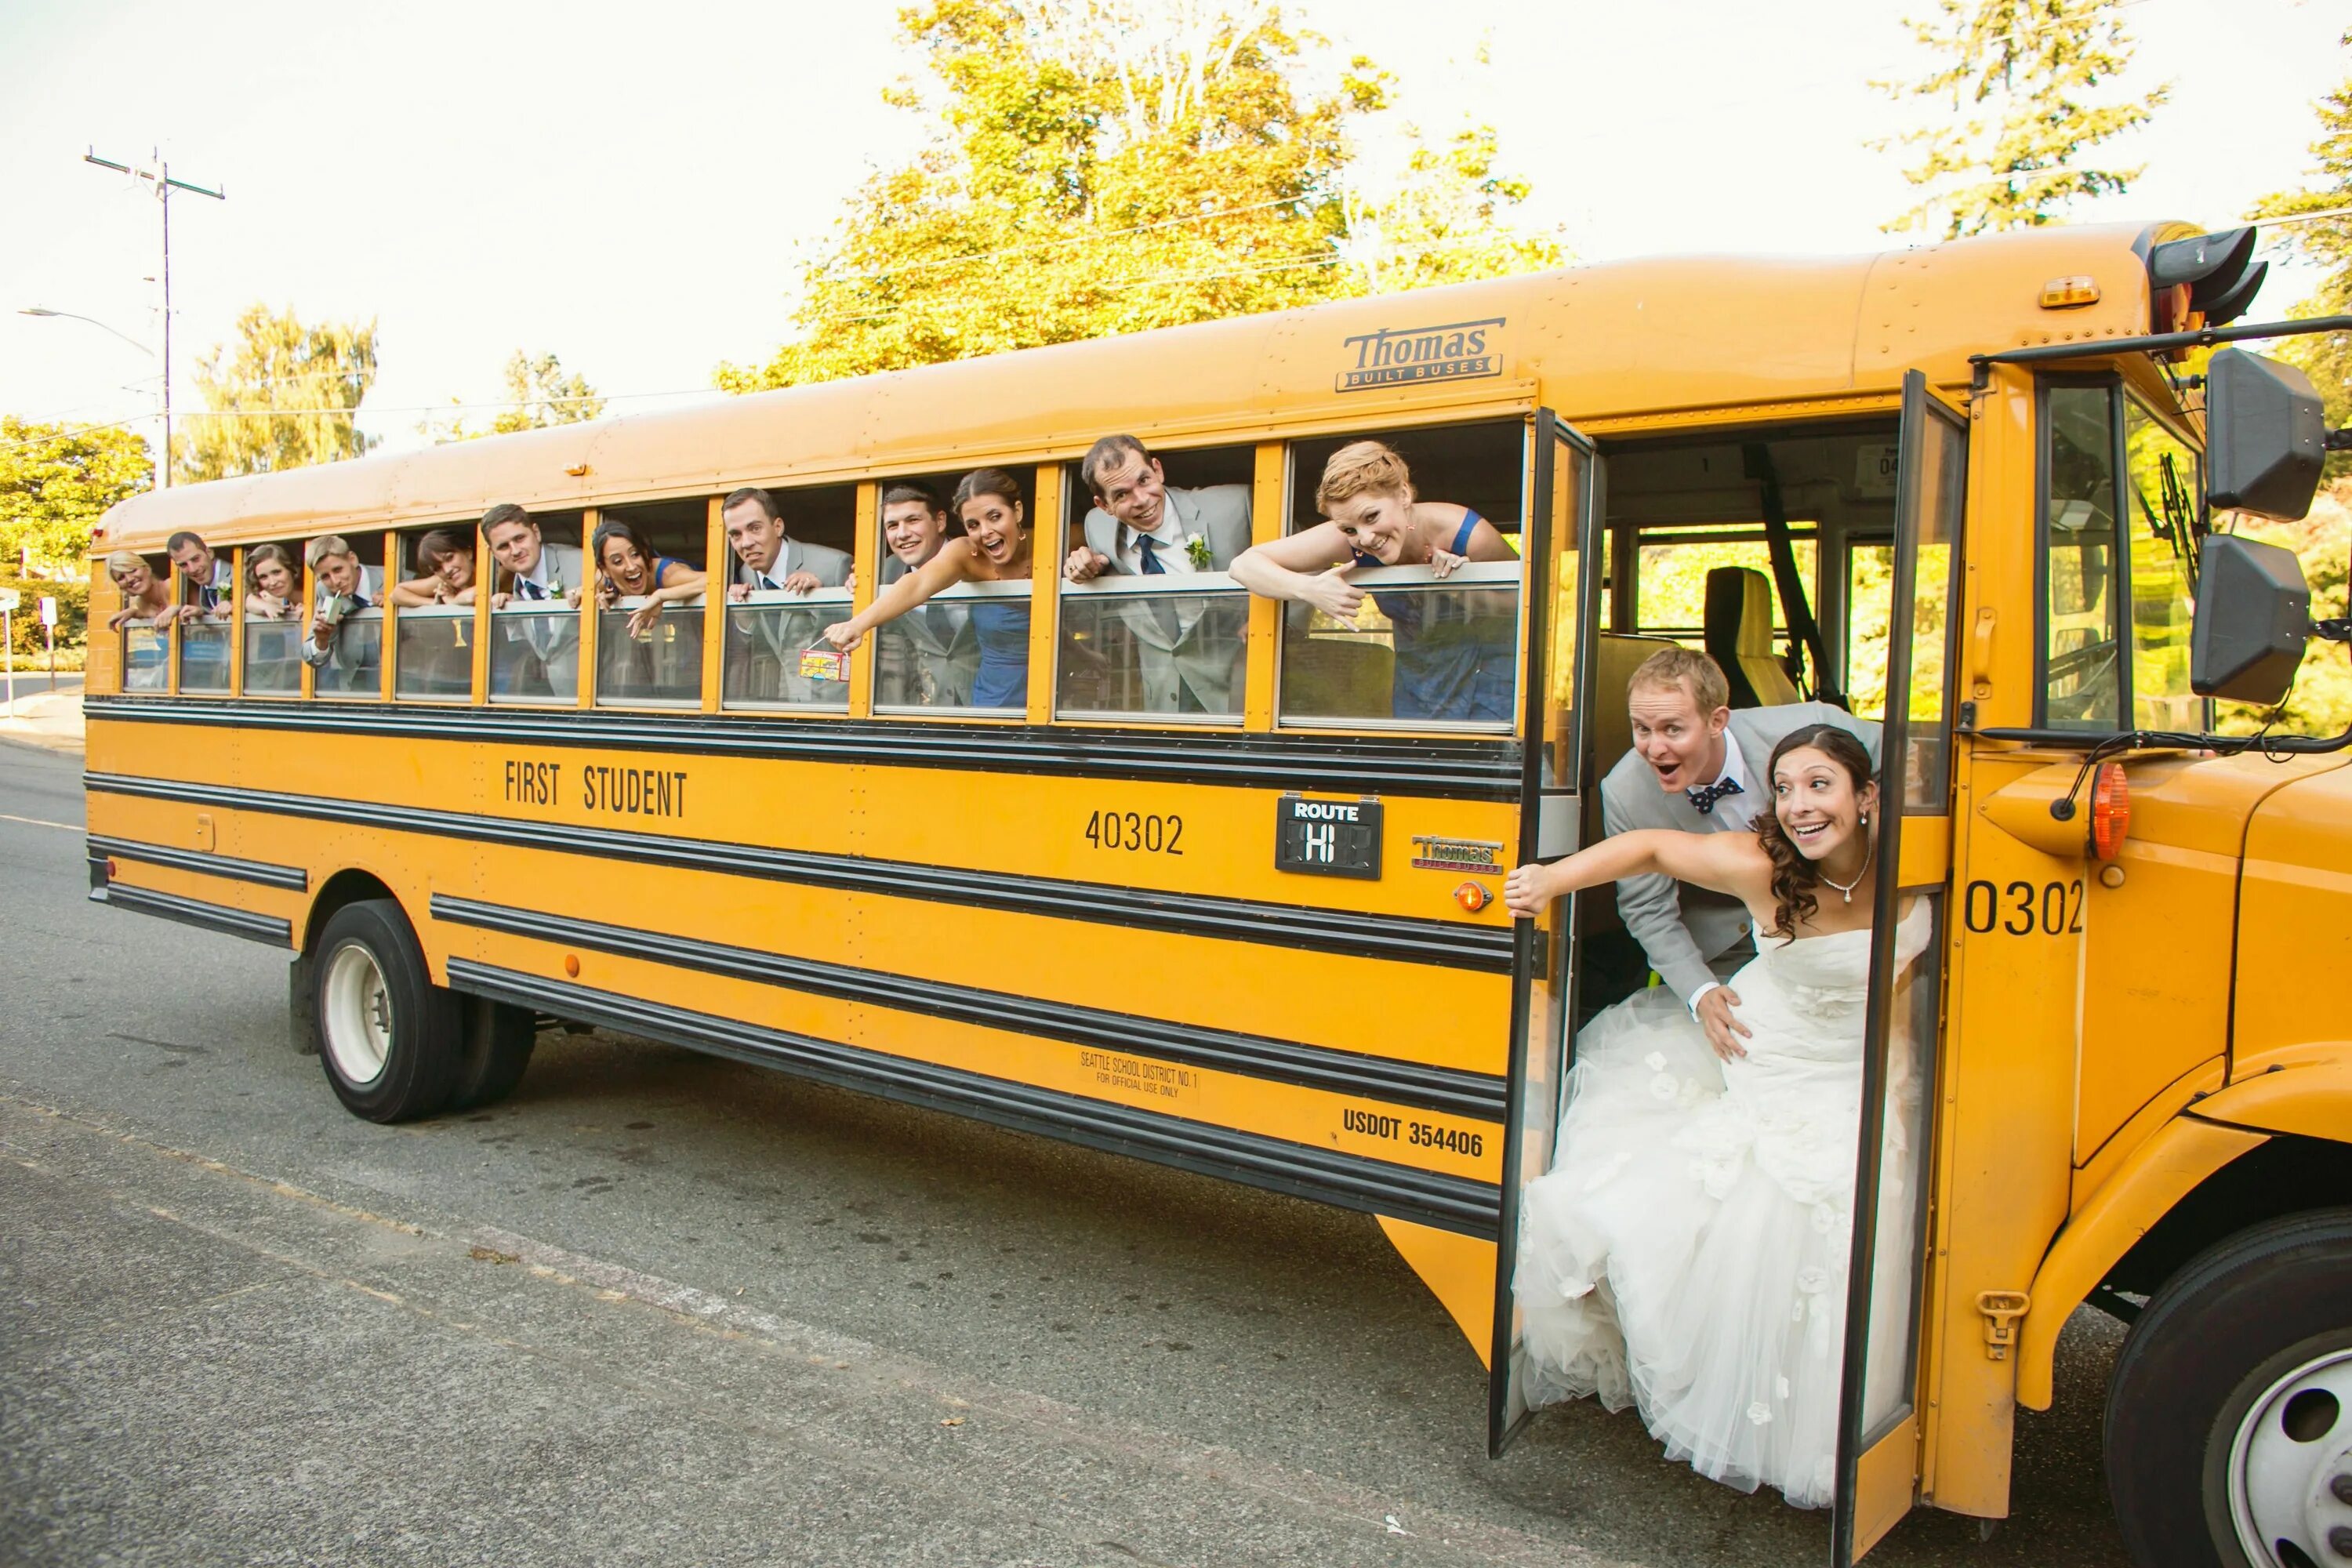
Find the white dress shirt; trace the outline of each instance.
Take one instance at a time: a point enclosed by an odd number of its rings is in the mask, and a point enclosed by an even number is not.
[[[1196,535],[1185,531],[1171,505],[1164,504],[1159,531],[1146,535],[1127,523],[1120,524],[1118,565],[1122,574],[1139,576],[1145,574],[1143,541],[1150,538],[1160,568],[1167,574],[1193,574],[1197,569],[1191,559],[1190,543]]]
[[[1715,780],[1706,781],[1710,784],[1726,779],[1738,784],[1740,792],[1717,798],[1711,812],[1703,816],[1704,831],[1717,833],[1735,830],[1752,830],[1757,815],[1763,807],[1762,794],[1748,775],[1743,754],[1727,731],[1723,739],[1725,761]],[[1686,1003],[1695,1019],[1700,999],[1723,984],[1719,981],[1710,981],[1696,987]]]

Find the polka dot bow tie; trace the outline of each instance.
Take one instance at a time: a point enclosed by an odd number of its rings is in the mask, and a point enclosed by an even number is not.
[[[1725,778],[1711,784],[1688,788],[1684,792],[1693,807],[1703,816],[1711,816],[1716,805],[1722,798],[1744,793],[1737,779]]]

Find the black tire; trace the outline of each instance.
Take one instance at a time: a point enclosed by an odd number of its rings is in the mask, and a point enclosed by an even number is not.
[[[2132,1561],[2141,1568],[2264,1568],[2295,1557],[2269,1550],[2252,1556],[2242,1546],[2231,1511],[2232,1454],[2242,1428],[2257,1416],[2257,1405],[2282,1379],[2314,1362],[2352,1353],[2352,1209],[2331,1209],[2294,1215],[2250,1228],[2199,1254],[2162,1286],[2135,1323],[2112,1374],[2105,1415],[2105,1460],[2111,1498]],[[2352,1428],[2352,1408],[2334,1416],[2336,1438]],[[2313,1457],[2334,1444],[2312,1443]],[[2333,1555],[2321,1542],[2317,1563]]]
[[[329,918],[313,953],[312,1016],[320,1039],[320,1058],[335,1094],[352,1113],[376,1122],[393,1122],[434,1114],[448,1102],[462,1056],[460,1002],[454,993],[432,984],[424,955],[401,909],[390,900],[370,900],[348,904]]]
[[[461,1111],[495,1104],[508,1096],[519,1083],[528,1067],[535,1042],[535,1018],[532,1011],[479,997],[463,997],[463,1048],[449,1102],[450,1110]]]

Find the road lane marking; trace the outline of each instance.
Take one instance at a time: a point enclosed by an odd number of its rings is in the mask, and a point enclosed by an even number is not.
[[[84,828],[72,825],[46,820],[0,813],[0,820],[78,833],[85,832]]]

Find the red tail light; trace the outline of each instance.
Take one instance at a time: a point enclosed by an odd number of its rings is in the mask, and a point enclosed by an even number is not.
[[[2129,788],[2123,766],[2116,763],[2105,763],[2095,770],[2090,790],[2090,822],[2092,844],[2096,857],[2100,861],[2115,860],[2128,833],[2130,818]]]

